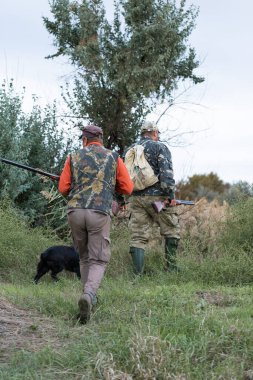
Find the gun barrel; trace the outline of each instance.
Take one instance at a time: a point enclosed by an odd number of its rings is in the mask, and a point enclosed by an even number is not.
[[[52,179],[53,180],[59,180],[60,176],[59,176],[55,174],[43,171],[44,170],[36,169],[34,168],[20,163],[3,158],[0,157],[0,161],[17,167],[30,171],[35,173],[40,174],[44,176],[46,176]]]
[[[182,205],[180,204],[185,205],[192,205],[196,204],[192,201],[186,200],[176,200],[177,205]]]
[[[167,205],[169,205],[169,203],[165,201],[155,201],[151,203],[151,204],[156,213],[160,213],[166,206]],[[176,205],[193,205],[196,204],[192,201],[184,200],[176,200]]]

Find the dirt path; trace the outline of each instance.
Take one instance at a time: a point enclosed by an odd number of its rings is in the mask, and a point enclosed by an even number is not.
[[[53,345],[54,347],[61,346],[59,338],[57,335],[57,329],[49,318],[42,317],[38,313],[20,308],[12,304],[1,296],[0,299],[0,363],[8,363],[15,352],[20,349],[24,349],[31,352],[35,352],[40,350],[47,345]]]

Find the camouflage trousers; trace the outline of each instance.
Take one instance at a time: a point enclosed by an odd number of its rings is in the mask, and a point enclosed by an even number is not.
[[[151,238],[150,234],[150,230],[152,226],[155,222],[160,226],[160,232],[161,236],[165,237],[169,237],[173,238],[180,239],[180,230],[179,219],[176,207],[168,207],[164,209],[159,213],[156,213],[151,204],[152,202],[157,201],[162,201],[168,198],[167,197],[159,196],[132,196],[129,200],[129,205],[130,217],[129,221],[130,241],[130,247],[133,247],[145,249],[146,246]]]

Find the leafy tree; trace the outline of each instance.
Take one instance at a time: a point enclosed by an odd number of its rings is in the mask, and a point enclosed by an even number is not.
[[[42,169],[49,172],[59,173],[63,166],[66,156],[69,144],[71,144],[71,140],[66,138],[62,128],[58,127],[56,116],[56,106],[47,106],[43,109],[38,105],[36,97],[34,97],[32,109],[29,114],[25,114],[22,109],[25,89],[21,95],[16,94],[12,80],[10,83],[3,82],[0,92],[0,129],[1,133],[0,144],[0,156],[5,158],[23,163],[33,167]],[[9,198],[13,204],[23,211],[30,221],[35,220],[47,211],[48,202],[41,194],[42,190],[50,190],[52,186],[52,182],[42,182],[41,178],[25,170],[22,170],[6,164],[0,164],[0,198]]]
[[[198,175],[194,175],[190,177],[185,181],[180,181],[177,185],[177,192],[179,197],[183,199],[193,199],[197,200],[203,197],[205,197],[210,201],[218,197],[222,194],[228,189],[230,185],[225,183],[219,178],[217,174],[212,172],[208,174]]]
[[[53,20],[44,17],[45,25],[49,33],[53,35],[57,52],[47,58],[66,56],[76,68],[73,90],[68,85],[64,97],[75,116],[86,118],[103,128],[105,136],[105,145],[110,148],[119,148],[120,152],[136,138],[140,124],[145,116],[154,109],[155,105],[171,98],[172,91],[176,89],[179,81],[189,80],[195,84],[202,82],[203,78],[196,76],[193,71],[198,67],[199,63],[196,58],[194,49],[188,46],[187,41],[189,36],[193,29],[198,10],[193,6],[186,8],[186,0],[180,0],[178,7],[175,0],[114,0],[114,17],[111,23],[106,18],[103,0],[84,0],[80,1],[60,0],[55,0],[50,3]]]

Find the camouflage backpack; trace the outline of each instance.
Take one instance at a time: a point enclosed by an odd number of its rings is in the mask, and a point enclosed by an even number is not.
[[[142,190],[148,187],[153,185],[158,182],[158,177],[154,173],[152,168],[146,159],[144,153],[144,146],[141,144],[136,144],[128,150],[125,156],[125,164],[129,172],[131,179],[134,184],[134,190]]]

